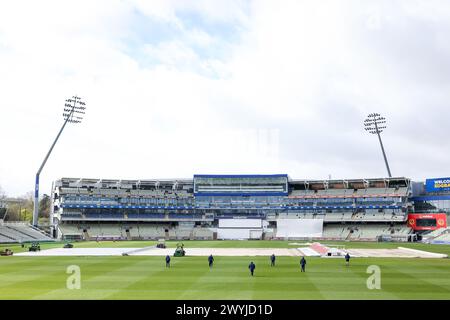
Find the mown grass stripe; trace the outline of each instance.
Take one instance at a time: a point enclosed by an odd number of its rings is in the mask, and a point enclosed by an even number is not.
[[[353,258],[348,269],[342,259],[308,258],[307,273],[301,274],[299,266],[299,257],[278,257],[276,268],[270,268],[268,257],[216,257],[213,270],[209,270],[206,257],[194,257],[172,258],[172,268],[166,271],[164,257],[127,256],[103,257],[0,257],[0,299],[133,299],[230,299],[234,300],[251,299],[419,299],[450,299],[450,259]],[[82,272],[82,290],[65,290],[67,276],[66,267],[71,264],[80,265]],[[367,290],[366,281],[369,276],[366,272],[368,265],[379,265],[382,273],[381,290]],[[209,243],[197,241],[200,247],[217,245],[233,247],[233,242],[219,242]],[[254,260],[257,266],[255,277],[251,278],[248,269],[249,260]],[[116,245],[131,247],[129,242],[102,244],[98,246],[109,247]],[[234,242],[235,247],[249,247],[249,241]],[[95,242],[88,243],[75,243],[76,246],[97,246]],[[369,243],[371,247],[376,246],[382,249],[386,244]],[[277,243],[288,248],[288,242]],[[362,247],[358,242],[350,245]],[[269,247],[264,243],[259,247]],[[141,243],[143,247],[150,243]]]

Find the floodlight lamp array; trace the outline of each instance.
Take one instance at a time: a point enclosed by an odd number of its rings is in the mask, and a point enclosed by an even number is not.
[[[386,123],[386,118],[382,117],[380,114],[376,113],[370,113],[364,123],[364,129],[368,132],[372,134],[377,134],[381,133],[387,128]]]
[[[85,113],[86,105],[83,101],[82,102],[80,97],[76,96],[72,96],[72,98],[64,100],[66,101],[66,102],[64,106],[64,110],[63,115],[65,121],[72,123],[79,123],[83,120],[83,116]]]

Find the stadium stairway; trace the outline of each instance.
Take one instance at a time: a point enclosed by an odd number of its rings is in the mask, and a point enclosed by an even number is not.
[[[450,233],[446,232],[448,233],[444,233],[435,238],[434,241],[441,242],[449,242],[450,244]]]
[[[446,233],[450,232],[450,228],[442,228],[435,230],[423,236],[428,240],[433,240],[437,238]]]
[[[345,240],[350,240],[351,236],[352,238],[353,233],[351,232],[349,232],[347,236],[346,235]]]

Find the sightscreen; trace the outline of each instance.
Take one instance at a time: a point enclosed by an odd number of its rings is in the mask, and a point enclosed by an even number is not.
[[[262,229],[258,229],[238,228],[218,228],[217,231],[217,238],[223,240],[235,240],[256,239],[260,239],[262,234]]]
[[[219,228],[261,228],[262,226],[262,220],[260,219],[219,219]]]
[[[279,237],[302,238],[305,237],[305,238],[322,237],[323,231],[323,219],[277,219],[277,231],[276,236]]]

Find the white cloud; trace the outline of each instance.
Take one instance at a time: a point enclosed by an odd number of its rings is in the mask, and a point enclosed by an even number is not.
[[[62,122],[62,107],[65,99],[74,94],[82,95],[88,107],[84,123],[66,128],[42,174],[42,192],[50,192],[51,181],[63,176],[117,178],[189,177],[195,173],[258,173],[285,172],[297,178],[358,177],[385,176],[385,168],[376,138],[364,134],[361,123],[369,112],[378,111],[389,119],[389,127],[384,136],[393,174],[420,178],[444,175],[450,145],[446,138],[450,79],[448,56],[450,49],[446,36],[450,27],[450,5],[443,1],[383,1],[379,2],[289,1],[278,2],[257,0],[249,3],[238,1],[154,1],[1,2],[0,7],[0,87],[2,91],[0,109],[0,135],[2,139],[2,155],[0,159],[0,184],[10,196],[24,193],[33,187],[34,175]],[[131,27],[136,12],[159,25],[169,25],[175,32],[155,41],[140,40],[131,47],[128,40],[138,38]],[[202,21],[186,23],[183,17],[189,14]]]

